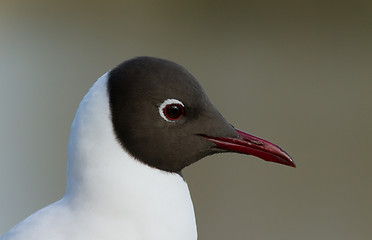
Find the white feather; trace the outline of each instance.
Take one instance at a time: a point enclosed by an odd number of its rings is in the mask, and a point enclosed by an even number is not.
[[[188,188],[186,183],[180,175],[166,172],[145,165],[126,153],[116,139],[111,121],[107,88],[108,72],[96,82],[81,102],[75,118],[72,125],[69,146],[68,182],[65,196],[59,201],[40,210],[24,220],[0,238],[2,240],[93,240],[98,239],[112,240],[116,239],[135,240],[197,240],[196,226],[193,207]]]

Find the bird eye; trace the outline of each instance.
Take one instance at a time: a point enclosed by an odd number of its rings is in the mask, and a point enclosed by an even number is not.
[[[169,122],[175,121],[181,118],[184,114],[184,106],[182,102],[178,100],[174,99],[168,99],[164,101],[159,108],[159,113],[162,118]]]
[[[166,117],[170,120],[174,120],[172,121],[178,120],[181,116],[182,118],[183,112],[183,107],[181,105],[177,104],[169,104],[171,105],[167,105],[164,109],[164,113]]]

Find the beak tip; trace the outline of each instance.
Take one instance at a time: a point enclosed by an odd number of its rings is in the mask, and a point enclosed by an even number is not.
[[[268,160],[269,162],[273,162],[284,165],[295,168],[297,167],[296,164],[293,159],[289,157],[290,158],[278,158],[275,160]]]
[[[297,167],[296,164],[290,155],[288,154],[283,150],[284,154],[285,152],[286,157],[284,161],[282,163],[290,167],[296,168]]]

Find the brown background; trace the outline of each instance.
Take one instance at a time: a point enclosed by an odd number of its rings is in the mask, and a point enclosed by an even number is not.
[[[372,1],[215,1],[101,1],[32,1],[2,0],[0,4],[0,70],[1,74],[0,101],[0,235],[34,211],[62,197],[65,189],[69,128],[80,100],[98,77],[124,60],[134,56],[147,55],[171,59],[185,66],[198,78],[215,104],[230,122],[239,128],[277,143],[287,150],[294,158],[299,168],[295,169],[262,161],[250,156],[227,154],[209,157],[184,170],[195,205],[200,240],[225,239],[281,239],[285,240],[342,239],[372,239],[372,163],[371,159],[372,137]]]

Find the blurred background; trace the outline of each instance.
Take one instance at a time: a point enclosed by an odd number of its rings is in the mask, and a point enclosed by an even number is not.
[[[294,169],[281,165],[268,163],[253,157],[234,154],[225,154],[208,157],[183,171],[194,201],[200,240],[225,239],[283,239],[287,240],[340,239],[372,239],[372,125],[372,2],[367,0],[345,1],[289,1],[262,0],[252,1],[90,1],[50,1],[0,0],[0,73],[0,235],[30,214],[62,197],[65,190],[67,159],[67,148],[70,126],[80,101],[98,77],[124,60],[136,56],[147,55],[170,59],[186,67],[202,84],[221,113],[236,127],[276,143],[292,155],[298,167]]]

